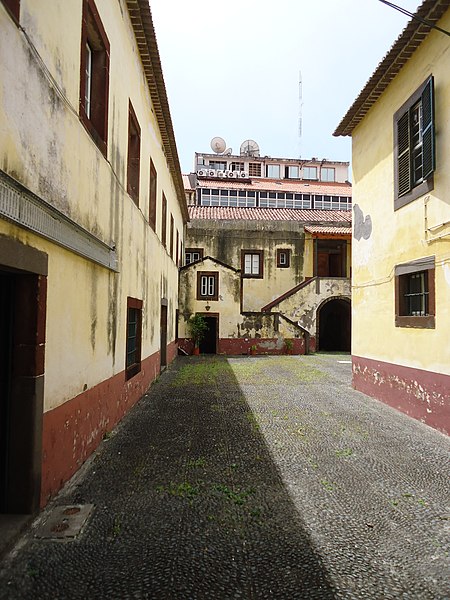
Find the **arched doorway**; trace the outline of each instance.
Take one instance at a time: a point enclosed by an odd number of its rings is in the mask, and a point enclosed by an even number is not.
[[[351,345],[351,306],[349,301],[345,299],[332,299],[327,301],[319,308],[318,315],[318,333],[319,331],[318,349],[326,351],[340,351],[349,352]]]

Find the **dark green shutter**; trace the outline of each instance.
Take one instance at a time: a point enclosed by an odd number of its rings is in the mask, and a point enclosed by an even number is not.
[[[429,78],[422,93],[422,116],[423,122],[422,139],[423,161],[423,179],[426,180],[432,174],[435,169],[435,147],[434,124],[434,81],[433,76]]]
[[[398,196],[401,196],[407,193],[411,190],[411,167],[410,144],[409,110],[397,121],[398,160]]]

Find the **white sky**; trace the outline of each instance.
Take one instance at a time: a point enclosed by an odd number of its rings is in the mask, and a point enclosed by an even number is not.
[[[262,155],[277,157],[323,158],[346,161],[351,159],[351,138],[333,138],[332,133],[376,67],[410,19],[377,0],[230,0],[222,3],[211,3],[194,0],[150,0],[182,171],[189,172],[194,168],[194,152],[210,152],[210,140],[215,136],[221,136],[237,155],[242,142],[249,138],[258,141]],[[302,138],[299,142],[299,70],[303,81]],[[417,0],[396,0],[397,4],[413,13],[421,2]]]

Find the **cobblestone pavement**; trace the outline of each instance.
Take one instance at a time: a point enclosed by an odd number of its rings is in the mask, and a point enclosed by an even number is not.
[[[349,356],[317,355],[302,357],[180,357],[150,389],[148,393],[55,501],[55,505],[95,503],[94,513],[78,539],[66,543],[34,539],[32,528],[6,559],[0,577],[0,598],[59,599],[123,598],[192,599],[326,599],[330,598],[393,599],[433,599],[449,597],[448,508],[449,438],[351,389]],[[51,506],[39,517],[41,522],[49,515]]]

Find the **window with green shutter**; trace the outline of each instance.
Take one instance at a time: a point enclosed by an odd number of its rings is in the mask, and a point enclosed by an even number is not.
[[[434,111],[434,80],[431,75],[422,85],[394,115],[394,173],[395,189],[394,208],[397,209],[433,189],[433,173],[435,169]]]

